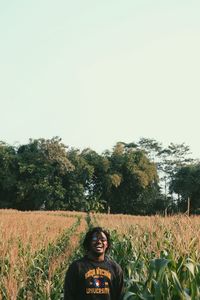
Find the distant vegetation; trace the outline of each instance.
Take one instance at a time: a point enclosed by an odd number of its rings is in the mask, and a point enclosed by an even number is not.
[[[192,213],[197,213],[200,206],[200,162],[191,158],[189,147],[184,144],[170,144],[166,147],[153,139],[141,138],[138,142],[130,143],[118,142],[111,151],[107,150],[100,154],[91,149],[80,150],[68,147],[62,143],[61,138],[55,137],[51,139],[30,139],[28,144],[17,146],[8,145],[4,142],[0,142],[0,208],[12,208],[20,210],[67,210],[104,212],[147,215],[166,212],[186,212],[188,200],[190,198],[190,208]]]

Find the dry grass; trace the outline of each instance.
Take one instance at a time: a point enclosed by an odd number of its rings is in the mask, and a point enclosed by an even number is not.
[[[47,281],[43,282],[46,295],[50,295],[51,289],[54,284],[53,280],[55,274],[59,273],[62,268],[63,262],[67,261],[77,247],[80,239],[80,234],[87,230],[86,218],[87,214],[80,212],[53,211],[51,212],[42,211],[34,212],[21,212],[13,210],[0,210],[0,282],[6,288],[8,299],[16,299],[20,284],[27,283],[27,270],[38,250],[46,248],[49,243],[54,243],[64,230],[70,228],[77,221],[77,217],[81,217],[81,223],[70,238],[70,242],[63,252],[50,261]],[[131,240],[134,247],[134,252],[142,255],[146,261],[155,257],[161,257],[162,251],[168,251],[173,257],[174,261],[183,256],[187,256],[199,262],[200,257],[200,217],[196,216],[189,217],[182,215],[171,216],[167,217],[155,216],[149,216],[145,217],[141,216],[102,214],[91,213],[90,216],[93,224],[112,230],[115,229],[120,235],[128,237]]]
[[[10,299],[15,299],[18,292],[19,285],[18,280],[18,275],[26,283],[27,269],[31,262],[36,251],[46,248],[49,243],[54,243],[59,236],[67,229],[71,227],[77,219],[71,213],[69,217],[65,212],[64,216],[57,212],[20,212],[13,210],[0,210],[0,265],[1,263],[0,273],[1,281],[7,292],[7,297]]]
[[[177,255],[187,254],[194,250],[197,252],[196,255],[200,256],[200,216],[193,216],[189,217],[184,215],[179,215],[166,217],[158,216],[142,216],[120,215],[116,215],[96,214],[92,216],[100,226],[110,229],[115,229],[118,233],[126,235],[130,235],[134,244],[138,247],[147,246],[150,252],[154,252],[157,256],[160,253],[161,249],[170,248],[176,249]]]
[[[1,211],[0,222],[0,256],[4,257],[6,253],[15,252],[19,247],[21,242],[24,248],[29,246],[31,253],[43,248],[49,243],[54,241],[62,232],[64,230],[70,227],[74,223],[75,219],[74,217],[69,217],[65,218],[60,216],[42,213],[12,212],[11,213],[7,212],[4,215]]]

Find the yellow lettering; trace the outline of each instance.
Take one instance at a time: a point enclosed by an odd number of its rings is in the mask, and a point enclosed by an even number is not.
[[[109,288],[86,288],[86,294],[109,294]]]
[[[90,269],[85,275],[85,279],[89,278],[90,277],[94,277],[96,275],[104,276],[110,279],[111,279],[111,273],[108,271],[104,269],[102,269],[98,267],[97,269]]]
[[[85,279],[87,279],[89,277],[93,277],[95,274],[95,269],[92,269],[88,271],[85,275]]]

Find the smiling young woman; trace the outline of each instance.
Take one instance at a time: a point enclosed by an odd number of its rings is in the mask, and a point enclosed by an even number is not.
[[[94,233],[91,240],[90,247],[88,253],[88,257],[90,257],[90,259],[97,261],[103,261],[105,258],[105,254],[108,247],[108,241],[106,236],[104,232],[94,232]]]
[[[106,255],[111,245],[109,233],[100,227],[96,227],[86,233],[86,235],[83,244],[86,253],[84,257],[75,261],[70,265],[65,277],[64,294],[64,300],[118,300],[122,299],[123,289],[123,273],[120,266]]]

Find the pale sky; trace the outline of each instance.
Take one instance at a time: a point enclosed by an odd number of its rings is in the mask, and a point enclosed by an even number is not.
[[[80,149],[88,147],[99,152],[112,148],[117,141],[136,142],[140,137],[153,138],[166,145],[170,143],[184,143],[189,145],[194,157],[200,158],[199,122],[200,106],[200,0],[195,0],[90,0],[9,0],[0,2],[0,107],[1,111],[0,124],[0,139],[12,145],[28,143],[29,138],[51,138],[59,135],[65,144]]]

